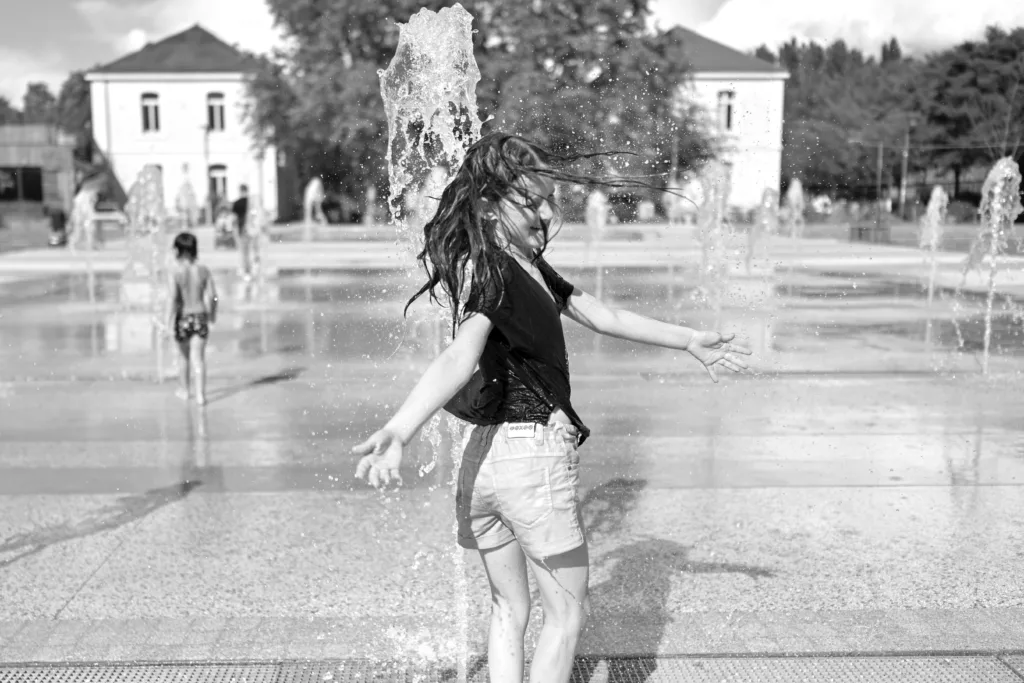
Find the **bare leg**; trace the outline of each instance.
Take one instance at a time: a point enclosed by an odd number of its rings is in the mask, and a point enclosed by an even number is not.
[[[530,596],[525,558],[518,542],[512,541],[498,548],[479,551],[490,584],[492,600],[488,645],[488,665],[491,683],[521,683],[523,679],[524,659],[524,639],[530,611]]]
[[[197,335],[192,337],[190,341],[191,349],[191,363],[194,367],[195,371],[196,393],[196,402],[200,405],[205,405],[206,401],[206,369],[205,356],[206,340]]]
[[[190,369],[190,351],[188,340],[177,343],[180,355],[179,364],[179,376],[180,386],[176,393],[177,397],[187,400],[191,394]]]
[[[570,680],[577,643],[588,616],[590,607],[588,590],[589,568],[588,548],[585,542],[580,548],[540,561],[529,558],[540,591],[544,613],[544,621],[532,662],[529,679],[531,683],[566,683]]]

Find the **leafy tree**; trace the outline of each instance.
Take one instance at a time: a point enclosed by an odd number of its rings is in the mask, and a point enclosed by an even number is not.
[[[28,84],[23,100],[23,122],[28,123],[36,123],[55,124],[57,119],[57,100],[45,83],[33,82]]]
[[[556,148],[577,150],[622,149],[633,151],[652,163],[641,172],[665,172],[672,165],[670,138],[677,137],[678,160],[684,168],[705,159],[712,151],[710,143],[692,123],[690,110],[671,106],[686,73],[685,47],[677,33],[649,34],[647,0],[578,2],[567,0],[533,0],[526,2],[467,0],[463,4],[474,17],[474,50],[482,76],[477,92],[482,117],[495,116],[491,127],[522,133]],[[275,141],[302,149],[307,172],[319,172],[352,192],[367,180],[382,186],[387,129],[376,70],[386,67],[398,43],[398,22],[405,22],[423,6],[434,11],[451,3],[446,0],[267,0],[273,15],[290,39],[291,49],[268,60],[249,86],[254,102],[249,119],[256,128],[274,131]]]
[[[890,42],[883,48],[887,61],[881,63],[839,40],[827,46],[791,41],[779,47],[779,63],[791,73],[786,88],[783,142],[783,177],[799,177],[804,186],[815,191],[825,191],[848,197],[874,197],[877,180],[877,145],[883,143],[883,184],[894,182],[901,170],[898,149],[908,128],[916,106],[918,63],[893,57],[899,50],[898,43]]]
[[[91,120],[91,104],[90,87],[84,76],[84,72],[78,71],[71,73],[61,86],[56,101],[56,123],[64,130],[71,133],[80,134],[86,133],[90,130]]]
[[[10,101],[6,97],[0,96],[0,125],[19,123],[21,120],[21,112],[11,105]]]
[[[1024,27],[1009,32],[993,27],[986,31],[985,40],[980,42],[966,42],[930,57],[926,65],[921,102],[929,123],[927,143],[944,147],[928,154],[931,165],[944,170],[952,170],[957,174],[973,165],[981,163],[989,164],[1004,156],[1020,157],[1024,140]]]

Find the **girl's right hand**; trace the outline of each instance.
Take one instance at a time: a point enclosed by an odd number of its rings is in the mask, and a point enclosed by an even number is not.
[[[353,453],[364,456],[360,460],[357,466],[356,477],[360,479],[367,479],[370,484],[376,488],[380,488],[394,482],[400,486],[402,481],[399,471],[403,453],[404,444],[397,434],[388,429],[381,429],[372,435],[365,441],[352,449]]]

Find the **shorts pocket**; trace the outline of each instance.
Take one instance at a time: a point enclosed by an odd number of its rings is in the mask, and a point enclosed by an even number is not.
[[[495,481],[500,482],[498,496],[501,514],[509,520],[513,525],[528,529],[540,524],[551,516],[553,509],[551,486],[552,471],[557,459],[549,457],[542,458],[522,458],[495,463]]]

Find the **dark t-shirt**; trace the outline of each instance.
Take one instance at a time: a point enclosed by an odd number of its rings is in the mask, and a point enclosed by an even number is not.
[[[237,220],[237,228],[240,233],[245,233],[246,229],[246,219],[248,212],[248,197],[241,197],[233,202],[231,210],[235,215]]]
[[[584,436],[588,431],[572,408],[568,357],[560,315],[565,309],[574,287],[564,279],[541,257],[536,263],[554,300],[523,266],[513,258],[505,256],[500,260],[504,292],[499,296],[497,290],[464,312],[485,314],[493,325],[480,360],[480,371],[484,381],[483,392],[493,392],[495,400],[500,396],[501,404],[492,422],[531,422],[546,424],[553,408],[529,386],[540,382],[552,404],[566,413]],[[508,361],[510,351],[525,366],[524,370],[533,376],[526,379],[519,377],[518,363]]]

